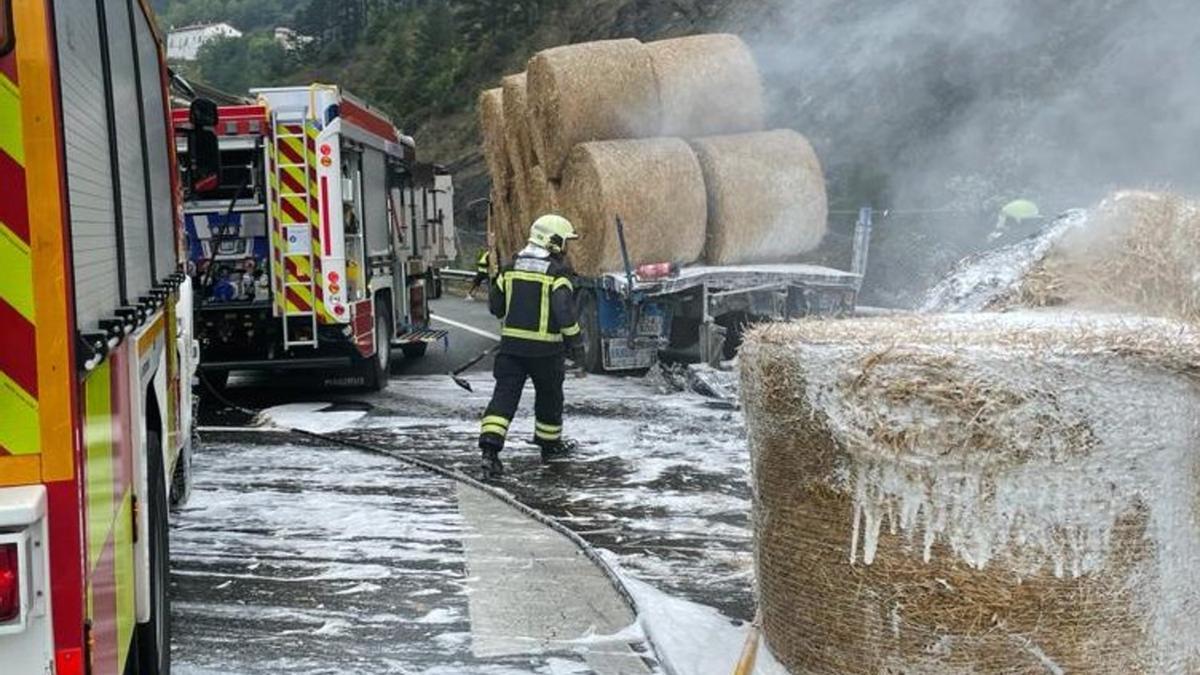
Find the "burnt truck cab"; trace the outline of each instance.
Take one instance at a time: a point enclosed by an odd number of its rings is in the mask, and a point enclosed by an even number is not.
[[[386,383],[393,345],[412,358],[422,356],[430,342],[446,340],[446,332],[430,328],[430,266],[423,257],[415,219],[434,184],[433,171],[416,162],[413,140],[399,133],[386,117],[336,87],[318,86],[255,90],[257,103],[216,107],[210,119],[191,108],[173,112],[185,196],[183,219],[188,272],[196,286],[196,330],[201,350],[202,371],[210,384],[223,385],[230,371],[304,369],[326,377],[348,370],[374,389]],[[215,137],[216,163],[207,158],[205,130]]]

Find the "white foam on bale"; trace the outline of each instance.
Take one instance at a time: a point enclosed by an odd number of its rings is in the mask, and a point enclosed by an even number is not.
[[[1025,276],[1047,257],[1065,236],[1088,226],[1089,216],[1087,211],[1077,209],[1064,213],[1039,234],[1015,243],[969,257],[958,263],[951,272],[927,292],[919,309],[923,312],[978,312],[1016,293]]]
[[[1148,511],[1147,536],[1154,559],[1130,580],[1140,587],[1130,596],[1154,622],[1148,627],[1158,651],[1158,672],[1176,672],[1200,646],[1200,539],[1196,520],[1200,490],[1200,387],[1195,378],[1123,357],[1083,353],[1073,338],[1109,326],[1156,335],[1200,354],[1199,335],[1166,320],[1014,312],[1001,315],[957,315],[922,319],[927,340],[890,346],[863,341],[788,346],[804,379],[807,408],[825,415],[827,428],[849,461],[833,479],[836,488],[853,495],[854,519],[847,536],[851,563],[872,565],[881,533],[905,534],[928,563],[938,543],[975,570],[997,565],[1025,576],[1048,570],[1060,578],[1100,573],[1112,550],[1117,522],[1140,506]],[[863,374],[863,360],[887,350],[946,360],[947,367],[976,382],[989,382],[1008,391],[1030,392],[1030,400],[988,424],[1011,432],[1011,447],[1024,458],[986,456],[965,445],[953,447],[916,441],[901,456],[874,441],[870,429],[926,430],[925,438],[954,438],[952,425],[963,427],[963,419],[947,419],[915,399],[885,402],[854,395],[852,384]],[[1080,454],[1036,434],[1048,415],[1059,430],[1079,425],[1093,432],[1095,446]],[[894,382],[911,376],[905,357],[873,365],[878,378]],[[971,339],[990,330],[1012,336],[1014,341]],[[1027,350],[1028,360],[1013,356]]]

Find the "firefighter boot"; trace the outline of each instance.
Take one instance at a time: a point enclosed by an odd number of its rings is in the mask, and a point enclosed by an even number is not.
[[[499,455],[500,451],[493,448],[484,448],[482,451],[482,457],[481,466],[485,477],[490,478],[497,478],[503,475],[503,466],[500,460]]]
[[[535,442],[540,448],[542,462],[550,462],[566,459],[577,450],[578,445],[575,441],[568,439],[553,441],[535,440]]]

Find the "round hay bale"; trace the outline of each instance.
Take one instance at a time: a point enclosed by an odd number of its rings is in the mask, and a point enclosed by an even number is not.
[[[1200,432],[1195,414],[1200,399],[1200,332],[1168,320],[1129,317],[1011,313],[806,322],[773,325],[751,331],[740,353],[742,391],[752,455],[758,592],[766,639],[773,653],[796,673],[1067,673],[1200,672],[1200,572],[1194,562],[1200,553]]]
[[[1200,323],[1200,246],[1200,204],[1173,194],[1126,190],[1110,196],[1090,213],[1086,222],[1067,231],[1053,246],[1041,261],[1022,278],[1013,294],[996,303],[997,307],[1065,306],[1122,310]]]
[[[765,107],[762,79],[753,55],[740,37],[727,34],[710,34],[663,40],[647,44],[658,82],[662,109],[661,136],[705,136],[758,131],[764,129]]]
[[[790,261],[819,247],[827,229],[828,208],[823,172],[812,145],[801,135],[789,129],[766,132],[703,138],[692,141],[704,173],[708,196],[709,239],[706,254],[707,261],[716,265]]]
[[[527,186],[531,211],[531,220],[541,216],[558,210],[558,198],[557,191],[540,166],[532,166],[528,175]]]
[[[661,119],[657,82],[649,52],[643,44],[633,38],[577,44],[549,49],[535,54],[528,63],[527,96],[531,136],[539,162],[549,178],[558,179],[572,147],[584,142],[654,136],[660,127]]]
[[[482,92],[478,100],[477,110],[481,134],[483,155],[493,184],[498,184],[504,187],[508,184],[511,172],[506,145],[503,92],[502,88],[494,88]]]
[[[698,259],[704,247],[706,212],[703,178],[695,155],[684,141],[675,138],[585,143],[576,147],[568,161],[558,198],[560,212],[573,222],[581,238],[570,246],[571,259],[577,273],[589,275],[623,270],[623,264],[614,219],[620,214],[624,222],[628,249],[632,264],[669,261],[686,264]]]
[[[502,78],[504,113],[506,129],[506,140],[508,145],[510,161],[517,170],[518,175],[523,178],[528,175],[529,171],[537,162],[533,149],[528,119],[527,103],[526,74],[520,73]]]
[[[499,191],[494,185],[490,194],[491,203],[489,208],[487,225],[489,238],[493,241],[499,256],[499,261],[509,260],[514,253],[509,232],[510,209],[508,203],[508,195],[504,192]]]

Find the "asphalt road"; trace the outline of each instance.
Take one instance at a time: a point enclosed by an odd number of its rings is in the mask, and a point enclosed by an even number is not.
[[[494,485],[574,530],[596,548],[608,552],[623,570],[670,596],[715,608],[735,621],[753,617],[749,466],[741,412],[716,408],[700,395],[675,391],[654,373],[644,378],[598,377],[566,380],[566,434],[580,442],[580,450],[568,463],[542,464],[527,440],[533,435],[532,390],[527,390],[503,456],[508,474]],[[339,504],[361,490],[362,471],[399,476],[393,469],[358,469],[349,461],[343,486],[326,471],[311,471],[312,458],[289,460],[295,450],[262,441],[263,427],[302,428],[395,451],[478,476],[477,422],[491,392],[490,358],[466,374],[475,391],[460,390],[445,373],[495,344],[488,336],[498,329],[485,304],[448,296],[432,304],[439,327],[450,331],[448,346],[433,345],[421,359],[404,360],[398,352],[386,390],[371,393],[335,377],[325,383],[301,376],[234,375],[221,400],[209,395],[202,401],[200,424],[224,428],[216,450],[222,469],[213,477],[227,494],[253,494],[266,488],[268,497],[253,508],[276,502],[282,515],[271,527],[245,526],[237,508],[205,512],[207,538],[192,539],[176,560],[185,565],[172,581],[184,599],[177,616],[181,638],[175,649],[195,668],[190,675],[260,671],[252,668],[219,670],[221,654],[239,654],[222,635],[240,609],[229,605],[231,594],[212,608],[209,598],[239,574],[257,575],[253,557],[242,551],[226,561],[207,561],[207,548],[225,526],[250,527],[262,546],[276,541],[282,549],[259,557],[288,559],[290,565],[313,568],[327,562],[319,547],[288,544],[292,536],[340,538],[337,522],[324,522],[313,530],[286,524],[307,506],[317,513],[325,503]],[[395,627],[356,624],[358,605],[347,610],[336,593],[356,587],[337,574],[329,581],[323,571],[304,575],[294,570],[283,574],[314,586],[310,600],[343,613],[313,618],[284,592],[272,596],[287,608],[274,619],[258,620],[249,634],[233,633],[282,657],[306,644],[264,638],[270,631],[321,630],[329,619],[339,640],[366,640],[367,647],[339,649],[335,640],[319,642],[336,658],[364,659],[362,669],[380,672],[449,673],[601,672],[591,660],[540,649],[522,666],[511,653],[490,662],[475,652],[460,600],[449,588],[432,597],[456,613],[447,638],[437,631],[407,632],[413,616],[390,617]],[[399,631],[405,640],[435,642],[390,654],[398,660],[386,668],[373,660],[387,631]],[[393,523],[409,492],[387,490],[378,497],[398,500],[396,509],[381,511],[371,502],[364,518]],[[383,586],[382,595],[365,594],[364,602],[402,603],[404,593],[429,591],[400,585],[390,588],[369,579],[362,583]],[[468,548],[453,534],[441,545],[448,569],[459,569]],[[266,457],[292,472],[284,479],[258,480]],[[283,621],[295,610],[308,617],[299,628]],[[327,462],[335,473],[346,451],[329,452]],[[393,552],[414,543],[394,538],[386,546]],[[379,568],[408,569],[383,557],[376,563]],[[301,672],[324,672],[313,661],[302,664]],[[438,655],[459,664],[439,671]],[[289,589],[296,582],[257,581]],[[415,568],[401,574],[413,579],[423,573]],[[412,658],[423,667],[397,666]],[[186,511],[177,527],[189,529]],[[249,461],[238,466],[239,452]]]

